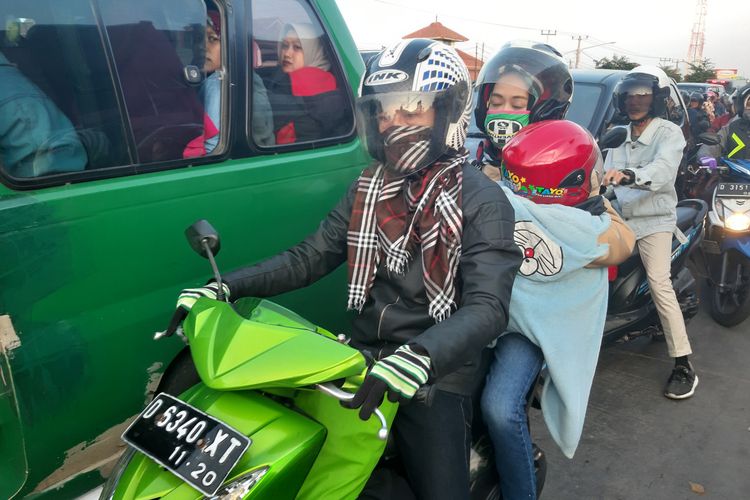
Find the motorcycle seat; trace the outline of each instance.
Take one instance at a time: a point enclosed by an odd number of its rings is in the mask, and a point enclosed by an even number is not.
[[[690,228],[700,224],[705,217],[708,210],[708,206],[703,200],[697,199],[686,199],[678,202],[677,207],[677,226],[683,233],[687,232]]]

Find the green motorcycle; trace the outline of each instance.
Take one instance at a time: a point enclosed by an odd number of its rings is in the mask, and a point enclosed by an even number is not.
[[[342,407],[339,402],[351,399],[364,378],[367,367],[365,358],[342,339],[268,300],[245,298],[232,303],[202,298],[197,301],[177,332],[186,338],[201,382],[176,397],[163,392],[157,395],[122,435],[130,446],[116,466],[102,492],[101,499],[166,499],[319,498],[354,498],[360,492],[383,453],[390,424],[398,405],[385,401],[375,413],[377,419],[360,420],[356,412]],[[186,230],[191,245],[210,260],[220,283],[214,257],[219,248],[218,234],[203,220]],[[173,333],[169,330],[155,334],[157,339]]]
[[[386,400],[374,411],[375,419],[361,420],[357,412],[343,407],[339,402],[350,400],[363,381],[369,367],[362,353],[348,346],[345,336],[337,336],[271,301],[245,297],[230,304],[219,294],[216,300],[199,298],[181,322],[173,320],[165,332],[157,332],[155,340],[178,332],[186,340],[200,381],[176,397],[166,392],[159,392],[121,436],[129,446],[114,468],[100,496],[101,500],[234,500],[258,498],[267,499],[356,499],[378,463],[398,461],[397,454],[385,454],[389,428],[399,406]],[[482,432],[473,440],[471,466],[471,495],[474,500],[494,500],[501,499],[489,439]],[[218,233],[205,221],[198,221],[185,232],[194,251],[209,259],[221,291],[221,279],[214,257],[220,247]],[[535,450],[538,491],[543,487],[547,462],[541,450]],[[429,405],[431,386],[421,388],[416,397]]]

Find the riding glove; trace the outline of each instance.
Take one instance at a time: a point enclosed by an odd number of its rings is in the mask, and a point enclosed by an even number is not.
[[[212,281],[202,287],[183,289],[178,298],[177,303],[177,307],[190,311],[198,298],[204,297],[216,300],[218,291],[218,286],[216,282]],[[228,287],[225,283],[222,283],[222,288],[226,299],[228,300],[230,295],[230,291]]]
[[[169,325],[163,335],[170,336],[175,333],[178,327],[186,317],[188,312],[190,311],[197,300],[202,297],[213,299],[217,299],[218,286],[216,282],[212,281],[202,287],[196,288],[191,288],[182,290],[178,297],[176,310],[171,319]],[[222,288],[224,292],[225,299],[228,300],[230,295],[230,291],[227,285],[222,282]]]
[[[367,420],[373,412],[381,403],[387,391],[390,402],[405,402],[411,399],[419,388],[427,382],[430,376],[431,362],[429,356],[415,351],[425,351],[418,345],[413,346],[405,345],[398,348],[395,353],[378,361],[367,375],[362,385],[347,406],[351,408],[360,408],[359,417],[363,420]]]

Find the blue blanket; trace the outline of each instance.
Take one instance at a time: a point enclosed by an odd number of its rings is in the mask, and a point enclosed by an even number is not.
[[[524,260],[513,286],[508,331],[520,332],[542,349],[549,375],[543,388],[541,401],[544,418],[552,437],[567,457],[572,458],[581,436],[589,395],[598,358],[606,315],[608,296],[607,268],[585,268],[589,263],[608,253],[608,245],[598,243],[598,236],[608,228],[611,222],[608,214],[596,216],[582,210],[560,205],[540,205],[515,195],[508,188],[503,187],[516,212],[514,240],[524,253]]]

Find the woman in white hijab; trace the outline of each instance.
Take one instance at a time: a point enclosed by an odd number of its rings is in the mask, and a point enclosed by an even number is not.
[[[279,62],[283,72],[288,73],[306,67],[315,67],[325,71],[329,70],[330,66],[321,43],[320,36],[310,23],[290,23],[284,27],[279,44]]]
[[[286,144],[304,141],[309,141],[344,135],[351,129],[351,119],[346,112],[347,108],[344,97],[339,88],[336,77],[329,71],[331,67],[322,38],[322,34],[312,25],[307,23],[291,23],[284,26],[280,34],[278,49],[278,70],[268,83],[269,97],[274,114],[274,127],[276,144]]]

